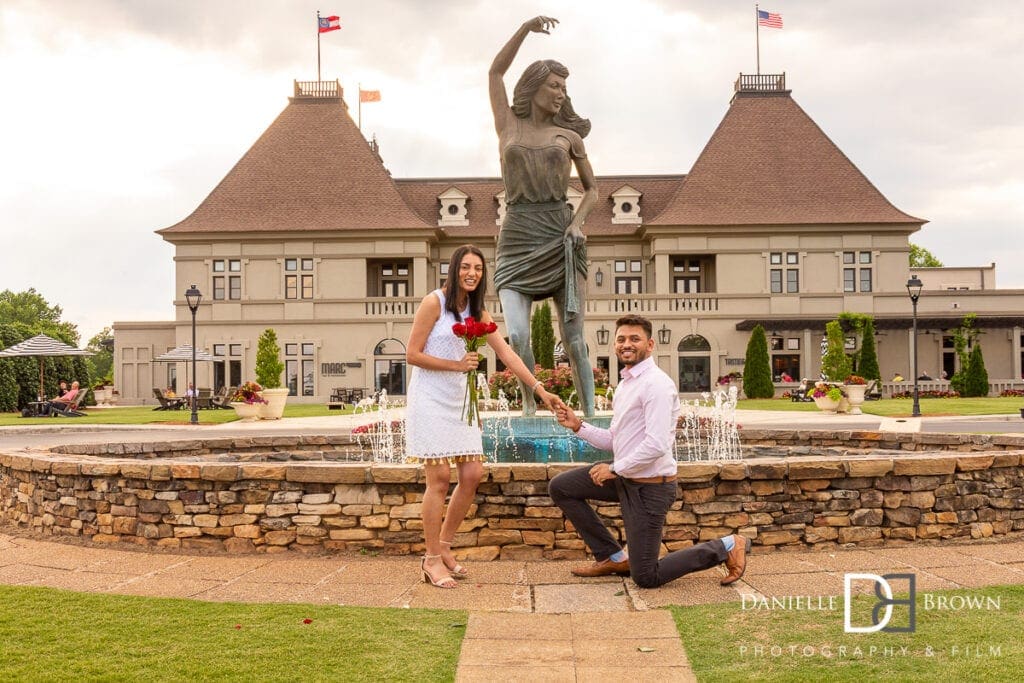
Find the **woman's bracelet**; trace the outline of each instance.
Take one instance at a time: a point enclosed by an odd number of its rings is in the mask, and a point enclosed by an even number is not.
[[[538,380],[532,385],[531,390],[533,394],[536,394],[537,390],[538,387],[542,386],[542,384],[541,380]]]

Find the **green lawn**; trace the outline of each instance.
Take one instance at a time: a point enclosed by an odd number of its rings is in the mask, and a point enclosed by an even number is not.
[[[823,682],[880,680],[897,681],[1020,681],[1024,664],[1024,649],[1020,635],[1024,625],[1024,586],[1004,586],[979,589],[928,592],[935,596],[988,596],[1001,602],[999,611],[940,611],[923,609],[923,590],[917,595],[917,627],[915,633],[845,633],[843,629],[843,598],[837,596],[835,611],[780,611],[741,609],[740,603],[671,608],[695,674],[701,682],[754,680]],[[875,603],[874,597],[863,596],[855,600],[853,625],[871,623],[857,617],[859,611],[866,616]],[[896,606],[891,626],[907,626],[906,607]]]
[[[187,409],[171,411],[154,411],[153,407],[140,406],[136,407],[100,408],[85,408],[86,416],[75,418],[52,417],[34,418],[23,418],[17,413],[0,413],[0,426],[11,425],[25,426],[32,425],[118,424],[133,424],[188,423],[191,413]],[[285,407],[284,417],[309,417],[350,414],[353,410],[350,406],[343,410],[329,410],[325,404],[290,404]],[[217,424],[237,420],[234,410],[198,410],[199,424]]]
[[[465,612],[416,609],[386,609],[312,605],[220,603],[80,593],[44,588],[0,586],[0,681],[144,681],[278,681],[282,680],[339,681],[453,681],[467,616]]]
[[[924,416],[955,416],[978,415],[1019,414],[1020,408],[1024,407],[1024,397],[993,397],[991,398],[921,398],[919,401],[921,412]],[[738,402],[737,408],[747,410],[773,410],[803,412],[815,412],[819,410],[813,402],[794,402],[789,399],[743,399]],[[912,410],[912,399],[903,398],[864,402],[861,406],[863,413],[889,417],[910,417]]]

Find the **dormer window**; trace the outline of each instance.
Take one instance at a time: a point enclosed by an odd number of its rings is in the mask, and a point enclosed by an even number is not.
[[[469,196],[456,187],[452,186],[439,196],[440,207],[438,225],[439,227],[452,226],[465,226],[469,225],[466,203]]]
[[[612,223],[619,224],[642,224],[642,219],[640,216],[640,203],[641,193],[630,186],[626,185],[612,193],[611,198],[613,205],[613,212]]]

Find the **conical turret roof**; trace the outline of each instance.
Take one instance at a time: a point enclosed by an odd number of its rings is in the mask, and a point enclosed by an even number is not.
[[[898,223],[919,225],[925,222],[894,207],[790,96],[789,90],[766,92],[737,92],[724,118],[666,208],[646,225],[668,226],[701,225],[765,225]]]
[[[157,231],[164,236],[204,232],[299,232],[378,229],[427,229],[431,227],[407,206],[376,152],[364,138],[348,114],[339,86],[303,94],[297,83],[296,94],[277,118],[191,215],[173,226]],[[319,86],[336,86],[330,82]]]

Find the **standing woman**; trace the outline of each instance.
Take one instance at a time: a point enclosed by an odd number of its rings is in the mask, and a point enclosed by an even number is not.
[[[528,33],[548,33],[558,20],[541,15],[524,23],[498,53],[489,69],[489,93],[499,145],[507,208],[498,238],[494,282],[502,307],[512,348],[532,368],[533,358],[530,343],[530,312],[533,301],[553,297],[556,306],[562,341],[570,362],[574,385],[585,416],[594,415],[594,381],[583,329],[587,264],[583,223],[597,201],[596,181],[583,142],[592,125],[576,113],[566,92],[567,67],[553,60],[539,60],[528,66],[514,88],[511,106],[502,80]],[[584,194],[575,213],[566,200],[571,172],[575,166]],[[523,415],[531,415],[536,405],[528,394],[523,400]]]
[[[422,301],[415,316],[407,348],[407,361],[413,368],[407,396],[406,435],[408,457],[423,463],[426,476],[426,488],[422,503],[422,514],[426,552],[421,564],[423,579],[438,588],[455,588],[454,578],[464,578],[468,572],[456,562],[452,550],[452,541],[472,502],[483,473],[482,433],[479,426],[467,424],[464,409],[466,398],[466,373],[478,369],[479,353],[466,351],[464,341],[453,333],[452,326],[470,316],[487,324],[493,320],[483,306],[487,275],[483,253],[474,245],[463,245],[452,254],[445,288],[430,292]],[[548,393],[497,331],[488,335],[487,342],[501,361],[552,410],[561,402]],[[443,514],[452,464],[456,465],[458,482],[451,496],[447,514]]]

